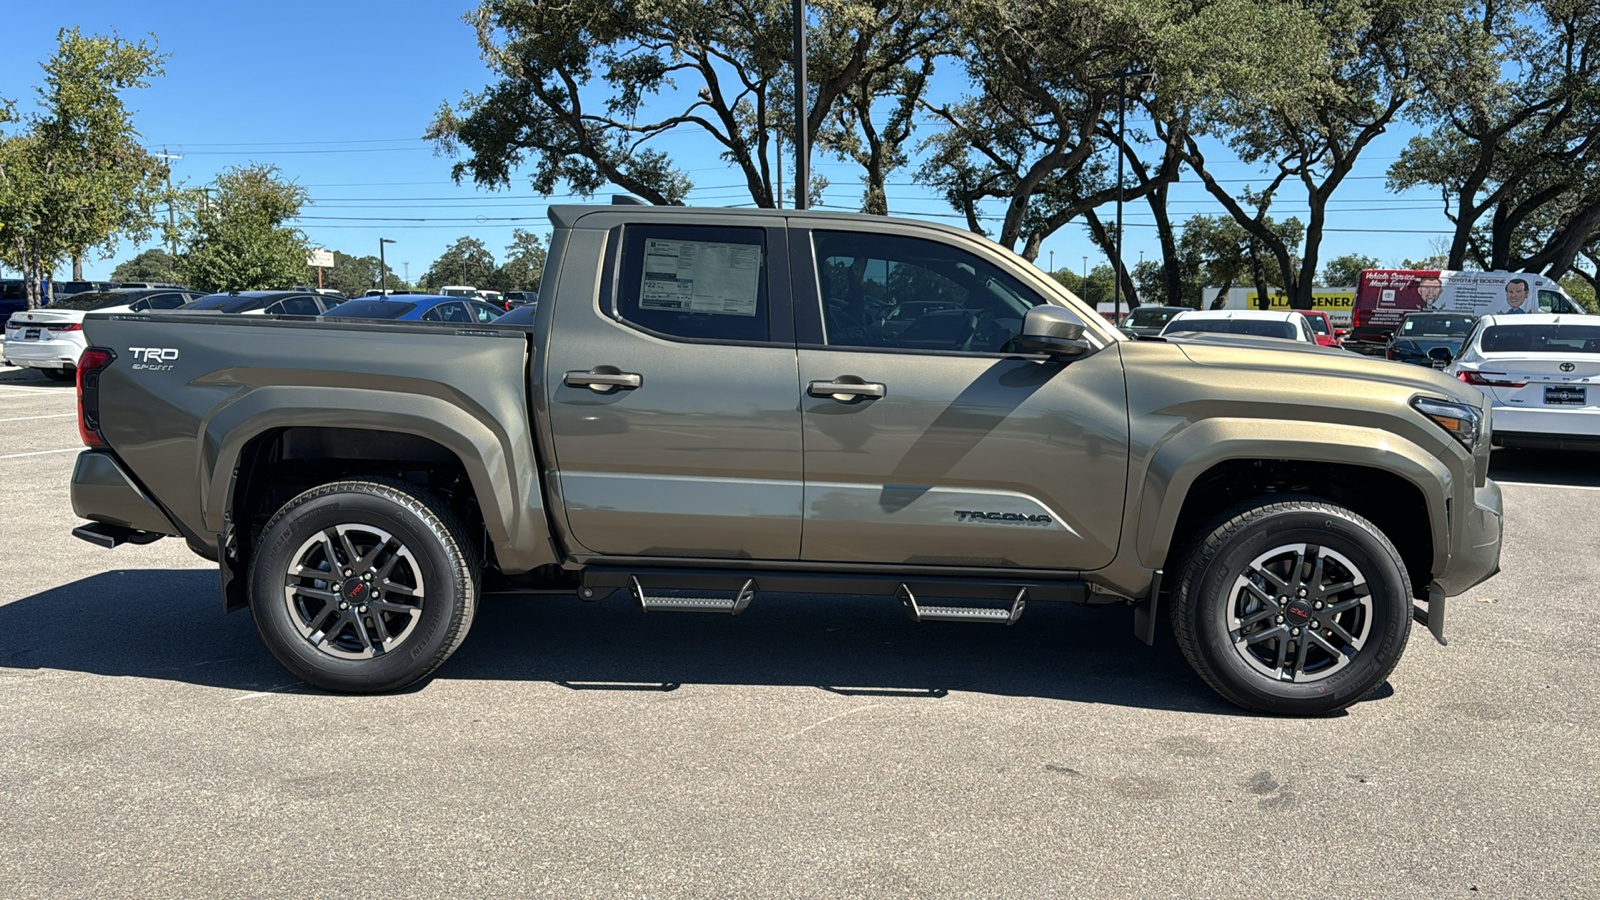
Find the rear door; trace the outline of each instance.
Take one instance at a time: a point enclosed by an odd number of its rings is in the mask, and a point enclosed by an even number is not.
[[[808,224],[791,220],[805,450],[805,515],[802,559],[859,563],[1091,569],[1109,564],[1116,550],[1125,498],[1129,437],[1125,387],[1118,343],[1070,364],[1015,350],[1026,309],[1047,302],[1025,272],[996,265],[977,247],[963,248],[956,238],[930,239],[926,231],[886,224],[866,230]]]
[[[635,211],[628,214],[588,213],[567,233],[542,374],[554,468],[569,535],[582,549],[611,556],[684,557],[794,560],[799,556],[802,479],[801,433],[785,229],[781,219],[715,213],[660,216]]]

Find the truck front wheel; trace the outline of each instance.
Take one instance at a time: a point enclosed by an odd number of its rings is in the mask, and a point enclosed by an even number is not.
[[[400,689],[428,675],[444,663],[465,638],[477,606],[478,578],[464,530],[437,499],[405,481],[378,479],[332,482],[304,492],[287,503],[270,519],[253,556],[249,577],[251,613],[263,642],[274,657],[294,675],[316,686],[341,692],[376,693]]]
[[[1399,661],[1409,634],[1411,605],[1405,568],[1393,544],[1371,522],[1342,507],[1308,498],[1287,498],[1237,509],[1193,543],[1182,565],[1172,616],[1175,634],[1186,657],[1203,679],[1223,697],[1247,709],[1274,714],[1315,715],[1339,710],[1365,697],[1382,684]]]

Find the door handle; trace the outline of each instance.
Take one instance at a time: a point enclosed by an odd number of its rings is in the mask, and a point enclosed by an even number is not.
[[[808,393],[815,397],[829,397],[842,403],[861,398],[883,398],[886,394],[886,386],[880,383],[869,383],[858,381],[847,381],[836,380],[809,382]]]
[[[567,386],[580,387],[587,387],[596,392],[604,393],[616,390],[632,390],[642,386],[642,376],[636,373],[608,372],[599,370],[613,368],[608,366],[602,367],[597,366],[589,371],[570,371],[565,374],[564,382]]]

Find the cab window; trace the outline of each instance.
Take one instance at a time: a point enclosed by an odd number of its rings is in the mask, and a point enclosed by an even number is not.
[[[620,264],[616,280],[615,315],[624,322],[662,336],[698,340],[761,342],[770,340],[767,288],[767,251],[764,229],[710,226],[630,226],[624,230]]]
[[[1010,352],[1018,350],[1016,340],[1028,309],[1046,302],[1011,276],[975,254],[941,242],[899,236],[851,232],[816,232],[813,236],[823,312],[824,340],[828,345],[935,352]]]

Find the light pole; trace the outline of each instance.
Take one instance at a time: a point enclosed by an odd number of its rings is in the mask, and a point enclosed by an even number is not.
[[[1120,320],[1121,307],[1120,303],[1121,271],[1123,267],[1123,229],[1125,117],[1126,81],[1130,77],[1150,75],[1150,70],[1129,67],[1120,71],[1095,76],[1093,80],[1105,80],[1116,78],[1118,86],[1118,170],[1115,247],[1115,258],[1113,262],[1114,294],[1114,316]]]
[[[1082,267],[1083,277],[1080,285],[1082,293],[1081,299],[1088,303],[1087,295],[1088,293],[1088,282],[1087,255],[1082,256]]]
[[[396,243],[394,239],[380,238],[380,272],[379,287],[381,297],[386,297],[387,293],[387,289],[386,282],[387,278],[385,256],[385,245]]]
[[[1053,256],[1054,252],[1053,250],[1049,251],[1049,256],[1050,270],[1053,275],[1054,273]]]
[[[809,137],[807,131],[806,5],[804,0],[794,0],[793,7],[794,30],[793,41],[796,119],[796,162],[795,169],[796,187],[794,207],[797,211],[808,209],[809,151]]]

